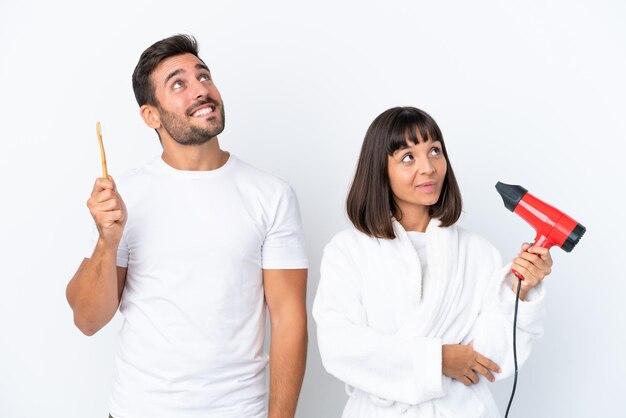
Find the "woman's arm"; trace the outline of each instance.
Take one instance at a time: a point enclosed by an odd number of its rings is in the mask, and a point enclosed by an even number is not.
[[[551,272],[552,260],[548,251],[544,249],[532,249],[526,244],[514,262],[494,272],[487,286],[480,312],[472,329],[469,339],[473,341],[474,349],[501,366],[502,372],[495,374],[497,380],[505,378],[514,373],[515,368],[513,354],[513,325],[516,295],[517,278],[510,272],[512,267],[525,276],[522,288],[524,299],[520,298],[518,309],[516,347],[519,366],[523,365],[529,356],[534,342],[543,335],[543,323],[545,290],[542,285],[542,279]],[[494,248],[492,258],[494,265],[501,264],[500,256]],[[533,251],[540,254],[535,255]]]
[[[348,384],[364,391],[382,398],[412,404],[443,396],[442,375],[442,341],[436,338],[412,337],[384,333],[369,327],[365,310],[361,302],[361,292],[357,270],[354,263],[347,253],[332,242],[325,248],[321,269],[321,277],[313,307],[313,316],[317,324],[318,343],[323,364],[328,372]]]

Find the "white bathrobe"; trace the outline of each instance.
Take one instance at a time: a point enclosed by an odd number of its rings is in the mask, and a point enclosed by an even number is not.
[[[432,220],[426,230],[428,273],[423,278],[417,253],[403,227],[394,219],[393,226],[397,238],[392,240],[371,238],[355,229],[346,230],[336,235],[325,248],[321,268],[321,277],[313,309],[322,361],[327,371],[345,383],[349,399],[343,414],[343,418],[440,417],[500,417],[484,377],[469,387],[442,374],[442,344],[467,344],[473,340],[474,349],[502,367],[502,373],[493,375],[498,379],[514,374],[512,329],[515,295],[511,289],[513,281],[509,265],[503,267],[499,252],[483,238],[456,226],[441,228],[438,220]],[[517,339],[518,364],[522,365],[529,355],[533,341],[543,334],[542,324],[544,291],[540,285],[528,292],[526,300],[519,303]]]

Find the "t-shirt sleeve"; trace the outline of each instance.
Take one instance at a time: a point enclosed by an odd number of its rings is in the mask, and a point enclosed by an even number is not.
[[[308,262],[305,245],[304,236],[298,202],[295,193],[289,184],[286,184],[279,199],[268,229],[262,248],[262,269],[299,269],[308,268]]]
[[[128,257],[129,259],[128,247],[126,243],[125,237],[123,236],[119,244],[117,254],[117,258],[116,265],[119,267],[128,267]],[[99,237],[99,232],[94,222],[92,227],[91,236],[89,241],[86,246],[84,257],[87,258],[91,258]]]

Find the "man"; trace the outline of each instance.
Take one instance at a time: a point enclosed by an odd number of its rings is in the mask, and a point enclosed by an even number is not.
[[[125,319],[120,334],[110,414],[115,418],[168,417],[293,417],[304,373],[307,341],[305,300],[307,263],[297,199],[287,183],[249,166],[221,149],[217,137],[224,128],[224,105],[208,68],[198,56],[198,48],[194,37],[178,35],[159,41],[143,52],[133,74],[133,87],[144,123],[156,130],[164,150],[160,158],[120,178],[119,190],[111,177],[97,179],[87,204],[98,229],[92,254],[82,262],[67,288],[67,299],[73,311],[75,324],[85,335],[92,335],[109,322],[119,308]],[[263,352],[266,304],[271,321],[269,413],[266,406],[265,371],[268,357]]]

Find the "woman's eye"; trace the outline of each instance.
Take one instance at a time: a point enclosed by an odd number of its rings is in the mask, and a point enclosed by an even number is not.
[[[431,155],[436,156],[441,154],[441,148],[437,147],[433,147],[431,150]]]
[[[409,162],[413,161],[413,156],[411,154],[407,154],[403,156],[401,160],[403,162]]]

